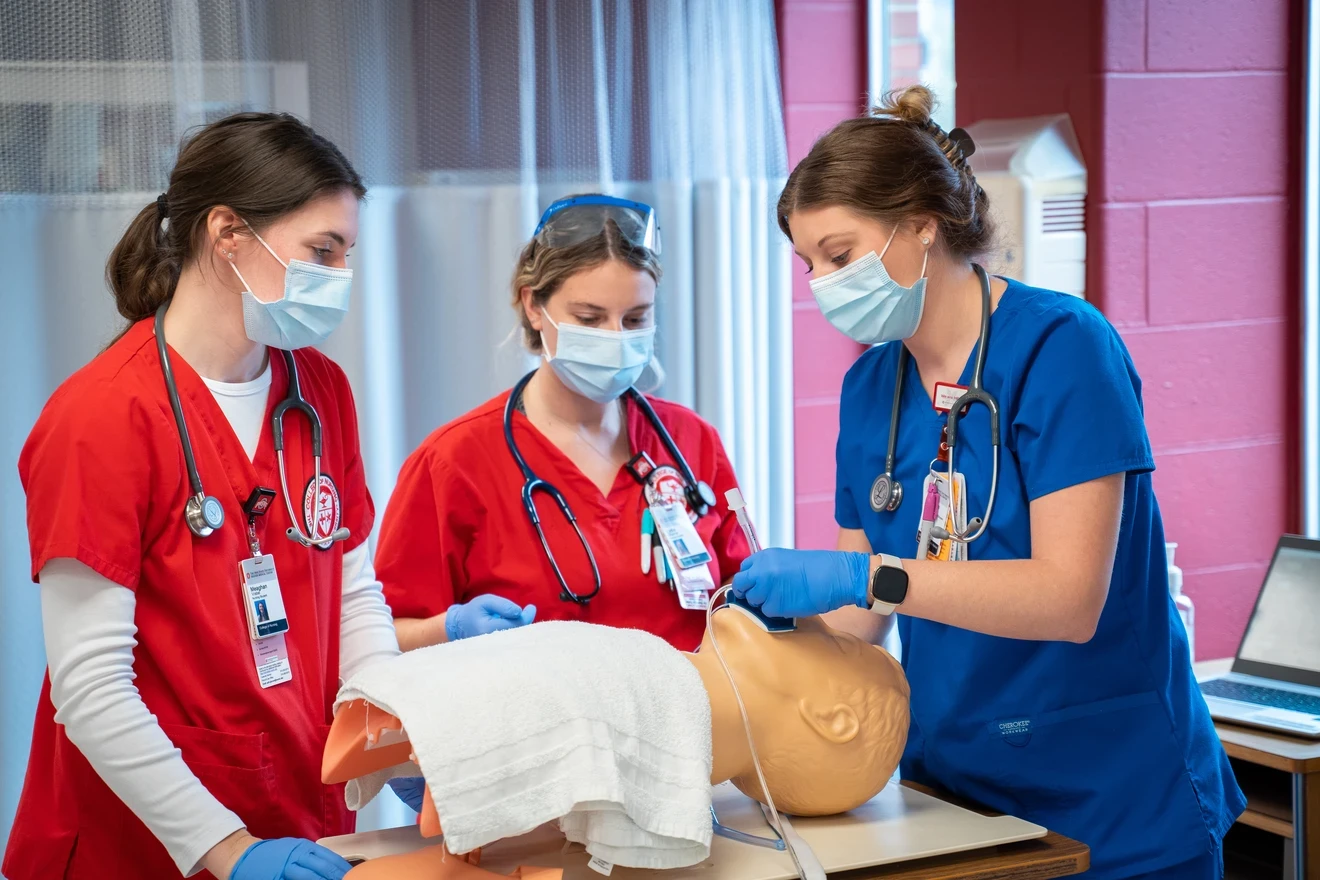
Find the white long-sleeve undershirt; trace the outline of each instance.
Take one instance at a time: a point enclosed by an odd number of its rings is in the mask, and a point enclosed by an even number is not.
[[[199,872],[202,857],[216,844],[244,826],[239,817],[216,800],[197,779],[146,706],[134,683],[133,652],[136,645],[135,594],[73,559],[61,558],[49,561],[40,572],[42,618],[56,723],[64,725],[66,734],[110,788],[164,845],[178,868],[186,877]],[[343,557],[339,677],[346,679],[372,663],[399,653],[392,617],[375,574],[367,542]],[[244,396],[243,404],[265,406],[264,395]],[[250,428],[239,437],[245,447],[256,448],[248,435]],[[252,421],[234,417],[223,407],[236,428]]]

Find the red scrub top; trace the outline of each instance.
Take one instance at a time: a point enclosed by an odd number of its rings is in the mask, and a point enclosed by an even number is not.
[[[575,620],[650,631],[682,650],[695,650],[704,632],[705,613],[681,608],[676,593],[641,571],[641,518],[646,505],[642,487],[625,468],[620,470],[607,497],[519,411],[513,415],[513,433],[519,449],[534,473],[562,491],[595,555],[602,581],[600,592],[585,607],[560,599],[560,587],[520,498],[524,479],[507,446],[502,427],[507,392],[435,431],[405,462],[383,518],[376,559],[377,573],[395,617],[428,618],[484,593],[499,594],[521,605],[536,604],[538,620]],[[731,579],[750,550],[724,495],[737,481],[716,430],[691,410],[671,402],[648,398],[698,479],[708,482],[717,496],[717,506],[695,524],[711,555],[710,572],[717,587]],[[547,494],[537,493],[536,501],[548,542],[573,592],[583,596],[593,588],[592,571],[576,534]],[[627,403],[627,428],[632,452],[645,451],[658,466],[674,464],[654,428],[639,408]]]
[[[262,550],[274,555],[290,627],[285,638],[294,679],[262,690],[258,682],[239,586],[239,562],[248,555],[242,504],[257,484],[280,490],[269,418],[288,385],[284,359],[272,351],[272,385],[256,462],[250,461],[208,388],[181,357],[171,359],[203,486],[225,506],[225,526],[205,539],[193,537],[182,516],[190,491],[181,447],[160,369],[151,320],[144,320],[60,387],[43,410],[20,456],[19,470],[25,488],[33,577],[53,558],[70,557],[136,593],[135,682],[143,700],[204,786],[261,838],[322,836],[352,832],[355,819],[344,803],[341,786],[322,786],[319,771],[338,684],[342,556],[366,539],[375,517],[359,454],[355,412],[348,382],[338,366],[312,349],[295,352],[303,396],[317,409],[323,426],[322,474],[334,483],[338,511],[328,494],[316,509],[320,535],[336,516],[352,537],[325,550],[303,548],[284,536],[290,522],[282,496],[257,523]],[[55,721],[47,676],[37,711],[26,779],[1,870],[11,880],[66,878],[167,878],[180,876],[165,849],[109,789]],[[305,529],[313,505],[302,503],[314,472],[306,418],[290,412],[284,430],[289,485]]]

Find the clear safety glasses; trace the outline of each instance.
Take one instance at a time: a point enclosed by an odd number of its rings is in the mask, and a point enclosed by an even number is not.
[[[603,232],[607,222],[613,222],[624,240],[636,247],[643,247],[658,255],[661,251],[661,236],[654,209],[643,203],[601,194],[575,196],[555,201],[544,212],[533,236],[536,241],[547,247],[555,248],[572,246],[594,238]]]

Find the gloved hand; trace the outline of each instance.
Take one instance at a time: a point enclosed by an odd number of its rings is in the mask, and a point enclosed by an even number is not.
[[[423,777],[399,777],[388,780],[387,784],[406,805],[415,812],[421,813],[425,794],[425,781]]]
[[[483,594],[466,603],[451,605],[446,614],[445,629],[448,640],[452,641],[502,630],[514,628],[532,623],[536,613],[535,605],[528,605],[524,608],[506,598],[492,594]]]
[[[283,838],[258,841],[246,850],[231,872],[229,880],[341,880],[352,867],[343,858],[331,851],[308,840],[295,838]]]
[[[733,576],[731,592],[769,616],[797,618],[819,614],[850,605],[868,606],[870,556],[859,552],[770,548],[754,554],[743,561],[740,571]]]

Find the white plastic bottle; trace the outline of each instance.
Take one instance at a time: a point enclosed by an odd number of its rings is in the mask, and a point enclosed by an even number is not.
[[[1191,599],[1182,593],[1183,579],[1182,570],[1174,563],[1174,559],[1177,543],[1166,542],[1169,590],[1186,631],[1191,659],[1195,663],[1194,630],[1194,607]]]

